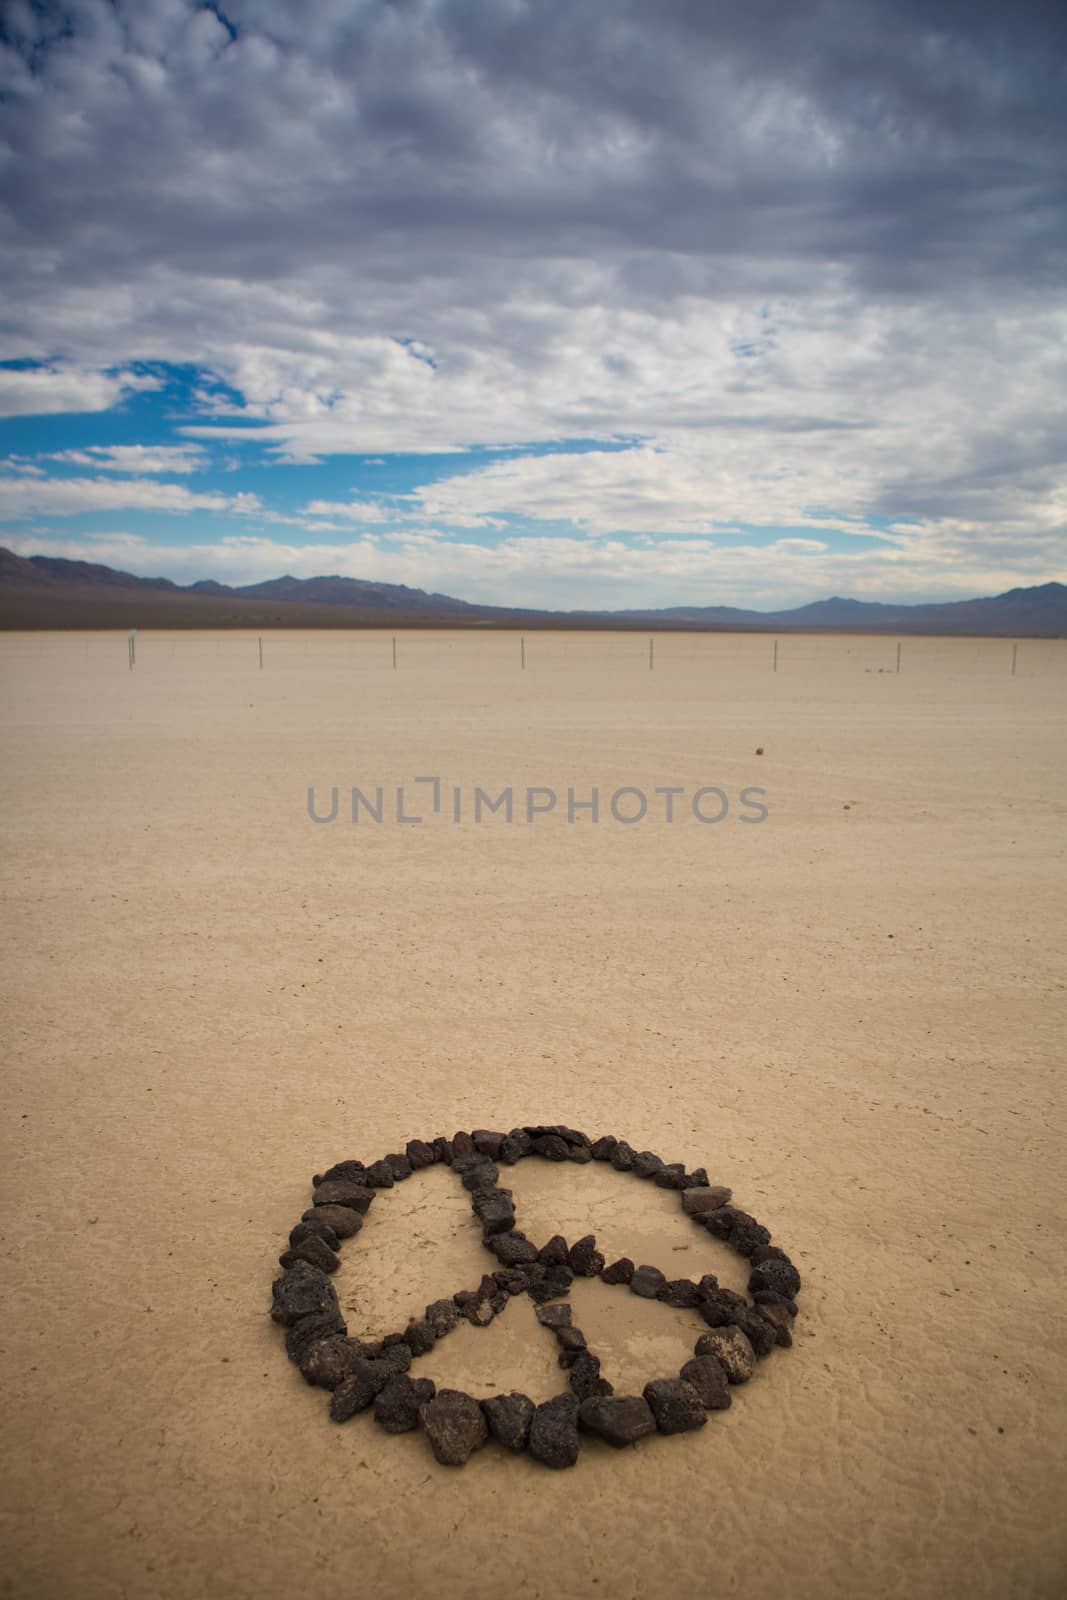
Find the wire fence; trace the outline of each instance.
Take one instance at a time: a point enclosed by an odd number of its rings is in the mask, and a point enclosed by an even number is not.
[[[732,668],[795,675],[815,670],[879,674],[1041,677],[1067,674],[1067,640],[828,634],[574,632],[540,631],[524,634],[509,631],[365,630],[272,631],[261,635],[245,631],[135,630],[129,631],[0,633],[0,668],[14,672],[41,662],[150,674],[156,669],[296,673],[306,670],[432,672],[463,663],[503,672],[528,673],[563,664],[604,664],[628,673],[721,671]]]

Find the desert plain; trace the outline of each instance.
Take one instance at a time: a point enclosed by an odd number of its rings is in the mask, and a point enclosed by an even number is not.
[[[818,1600],[1051,1599],[1067,1584],[1067,1335],[1063,1092],[1067,642],[1019,641],[985,640],[904,640],[851,637],[783,639],[776,671],[766,636],[658,637],[569,634],[517,636],[419,633],[353,635],[277,633],[253,635],[140,633],[132,668],[125,633],[7,634],[0,639],[4,917],[3,1536],[0,1594],[83,1600],[255,1600],[323,1596]],[[386,1436],[367,1413],[339,1426],[290,1362],[268,1312],[277,1256],[323,1168],[347,1156],[372,1161],[419,1135],[560,1121],[707,1169],[789,1252],[803,1276],[793,1349],[775,1350],[704,1429],[615,1452],[591,1440],[568,1473],[487,1446],[460,1469],[438,1468],[421,1433]],[[335,1279],[351,1332],[376,1338],[492,1269],[461,1188],[436,1167],[381,1195]],[[607,1169],[526,1161],[506,1177],[530,1237],[595,1232],[603,1251],[743,1289],[746,1265],[685,1221],[674,1195]],[[521,1296],[485,1330],[464,1326],[417,1364],[418,1374],[481,1396],[517,1387],[539,1401],[566,1387],[550,1340]],[[676,1372],[702,1329],[698,1318],[583,1279],[574,1286],[575,1315],[620,1393]],[[382,821],[351,821],[351,787],[383,792]],[[730,808],[718,823],[693,816],[692,794],[719,788]],[[641,821],[617,821],[609,799],[623,788],[649,797]],[[512,787],[515,811],[473,815],[473,794]],[[554,790],[558,803],[526,821],[526,789]],[[744,788],[763,790],[764,820],[744,820]],[[566,807],[598,788],[601,817]],[[656,788],[679,789],[671,823]]]

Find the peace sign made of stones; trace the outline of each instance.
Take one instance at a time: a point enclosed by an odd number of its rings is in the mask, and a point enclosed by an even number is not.
[[[438,1463],[460,1466],[489,1439],[553,1468],[571,1467],[578,1459],[582,1432],[620,1448],[653,1433],[669,1435],[705,1426],[708,1412],[729,1407],[732,1386],[745,1382],[775,1346],[789,1347],[801,1277],[756,1219],[731,1204],[731,1190],[711,1185],[703,1168],[693,1172],[609,1135],[593,1140],[569,1127],[526,1125],[505,1133],[483,1130],[409,1142],[404,1151],[371,1163],[345,1159],[314,1179],[313,1203],[292,1230],[273,1289],[272,1319],[286,1328],[286,1350],[309,1384],[331,1391],[330,1417],[339,1423],[372,1406],[375,1421],[390,1434],[423,1428]],[[337,1270],[342,1241],[357,1236],[376,1193],[437,1162],[449,1166],[468,1192],[485,1246],[498,1263],[474,1288],[434,1302],[404,1330],[372,1342],[350,1337],[329,1275]],[[716,1276],[669,1280],[660,1269],[624,1258],[607,1265],[591,1233],[571,1243],[558,1234],[539,1247],[517,1229],[513,1195],[499,1183],[500,1168],[534,1156],[554,1162],[602,1162],[678,1194],[685,1215],[750,1261],[749,1299],[719,1286]],[[567,1298],[574,1276],[593,1277],[670,1306],[695,1309],[709,1328],[677,1376],[651,1378],[640,1395],[618,1395],[601,1375],[599,1359],[574,1323]],[[410,1368],[463,1320],[484,1328],[520,1293],[532,1298],[539,1322],[557,1339],[560,1367],[569,1374],[566,1391],[539,1405],[519,1392],[479,1400],[456,1389],[436,1389],[431,1379],[411,1376]]]

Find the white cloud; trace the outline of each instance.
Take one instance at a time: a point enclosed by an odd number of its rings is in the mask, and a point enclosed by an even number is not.
[[[616,451],[595,451],[509,458],[474,471],[420,486],[413,497],[421,515],[442,525],[459,528],[502,527],[508,515],[573,526],[597,536],[638,530],[660,534],[716,534],[740,522],[766,527],[812,522],[825,527],[825,517],[812,517],[808,506],[838,504],[842,495],[831,458],[780,445],[781,458],[773,471],[768,471],[764,441],[722,430],[705,445],[686,439]]]
[[[42,458],[62,463],[127,474],[188,474],[201,469],[207,462],[206,452],[194,445],[161,446],[122,445],[118,446],[89,446],[83,449],[50,453]]]
[[[87,413],[108,411],[134,391],[158,388],[158,379],[150,375],[94,369],[89,365],[58,364],[31,368],[0,367],[0,417],[7,417],[67,413]]]
[[[312,500],[303,509],[303,514],[314,518],[323,517],[344,523],[354,522],[364,524],[385,523],[395,520],[395,513],[374,502],[359,500],[340,502],[321,500]]]
[[[71,516],[90,511],[95,512],[123,509],[164,512],[208,511],[244,515],[263,512],[258,499],[254,494],[242,493],[231,496],[214,493],[195,493],[180,485],[152,481],[72,478],[30,478],[0,475],[0,518],[19,518],[31,515]]]

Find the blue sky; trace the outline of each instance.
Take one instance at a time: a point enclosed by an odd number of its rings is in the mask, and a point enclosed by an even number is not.
[[[213,8],[182,0],[15,4],[0,31],[0,199],[7,217],[0,373],[0,543],[191,581],[342,572],[500,603],[556,606],[730,604],[770,608],[839,593],[884,600],[958,598],[1063,577],[1067,504],[1062,415],[1067,382],[1063,104],[1056,85],[1057,13],[1025,4],[1004,23],[969,6],[862,0],[730,11],[677,4],[546,5],[535,24],[526,7],[421,0],[401,9],[324,0],[306,17],[266,0]]]

